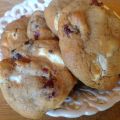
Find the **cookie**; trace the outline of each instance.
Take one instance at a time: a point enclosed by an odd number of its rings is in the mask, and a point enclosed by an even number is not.
[[[44,13],[46,21],[47,24],[52,31],[53,33],[57,35],[58,29],[58,23],[59,19],[62,9],[72,2],[72,0],[52,0],[48,7],[45,9]]]
[[[39,119],[46,112],[53,109],[60,108],[60,106],[68,95],[76,83],[76,80],[68,70],[65,66],[60,55],[60,51],[58,45],[58,41],[56,40],[39,40],[37,41],[33,41],[33,43],[30,41],[26,42],[23,46],[17,49],[13,52],[13,56],[11,56],[11,58],[3,60],[0,64],[0,78],[1,82],[0,86],[3,94],[8,104],[17,112],[23,116],[28,118],[35,119]]]
[[[44,13],[41,11],[35,11],[32,15],[29,21],[27,29],[27,34],[29,39],[37,40],[42,39],[48,39],[55,38],[55,35],[51,32],[49,28],[47,27],[46,22],[44,18]]]
[[[97,1],[89,0],[75,0],[75,1],[65,8],[63,9],[59,22],[59,34],[60,42],[59,42],[62,55],[64,61],[66,65],[73,74],[81,81],[88,86],[93,88],[107,90],[111,89],[116,85],[119,80],[120,68],[120,62],[119,64],[120,58],[120,21],[119,19],[112,11],[105,9],[103,3]]]
[[[17,48],[22,45],[25,41],[28,41],[27,34],[26,35],[27,30],[27,26],[29,18],[24,16],[20,18],[21,19],[16,20],[13,22],[7,25],[7,27],[5,29],[4,33],[2,35],[0,43],[0,52],[2,55],[0,58],[0,60],[4,59],[8,57],[11,51]]]
[[[5,29],[4,33],[2,35],[2,40],[0,44],[10,49],[10,50],[14,49],[18,47],[25,41],[27,41],[26,38],[27,40],[26,30],[27,32],[27,27],[28,19],[30,18],[28,18],[24,16],[24,17],[19,18],[21,19],[16,20],[13,22],[7,25],[7,27]]]

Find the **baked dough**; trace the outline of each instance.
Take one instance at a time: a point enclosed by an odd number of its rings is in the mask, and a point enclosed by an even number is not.
[[[49,28],[47,27],[46,22],[44,18],[44,13],[41,11],[35,11],[32,15],[29,21],[27,29],[27,34],[29,39],[37,40],[42,39],[48,39],[55,38],[55,35],[51,32]]]
[[[72,0],[52,0],[48,7],[45,9],[44,13],[46,21],[47,24],[54,34],[55,32],[56,36],[58,32],[58,24],[59,18],[61,14],[62,9],[66,7],[66,6],[72,2]]]
[[[21,47],[17,49],[13,52],[13,56],[11,56],[11,58],[3,60],[0,64],[0,79],[1,83],[0,86],[2,90],[2,92],[8,104],[17,112],[23,116],[29,118],[33,119],[37,119],[41,118],[41,115],[49,110],[59,108],[62,103],[68,95],[76,83],[76,80],[68,70],[65,66],[60,55],[60,53],[57,40],[39,40],[37,41],[33,41],[33,43],[29,42],[26,43]]]
[[[90,0],[75,0],[75,1],[65,8],[63,9],[59,22],[59,29],[60,47],[63,59],[66,65],[73,74],[81,81],[88,86],[98,89],[103,89],[107,90],[111,89],[116,85],[118,80],[119,80],[120,68],[120,33],[120,21],[119,19],[112,11],[105,9],[103,4],[98,2],[97,3]]]
[[[27,34],[26,35],[27,30],[27,26],[29,18],[29,17],[22,16],[20,19],[16,20],[13,22],[7,25],[3,34],[2,35],[0,43],[0,52],[2,56],[0,56],[0,60],[7,58],[10,56],[11,51],[19,47],[26,41],[28,41]]]

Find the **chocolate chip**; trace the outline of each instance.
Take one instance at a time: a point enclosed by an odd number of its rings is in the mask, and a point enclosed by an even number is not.
[[[22,55],[18,53],[15,53],[12,58],[14,60],[18,60],[22,58]]]
[[[67,24],[65,25],[64,26],[64,31],[67,35],[68,37],[69,35],[70,34],[74,32],[71,30]]]
[[[102,6],[103,4],[103,2],[99,2],[98,0],[91,0],[93,1],[89,4],[91,5]]]

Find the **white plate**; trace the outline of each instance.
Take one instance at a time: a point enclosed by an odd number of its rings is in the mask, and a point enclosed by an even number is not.
[[[95,114],[99,111],[103,111],[113,106],[116,102],[120,101],[120,82],[119,82],[117,87],[110,91],[98,91],[94,89],[89,88],[85,86],[80,87],[80,89],[75,91],[71,95],[63,104],[60,109],[50,111],[46,113],[47,115],[56,117],[63,116],[61,117],[74,118],[79,117],[83,115],[91,115]],[[9,11],[8,10],[2,18],[0,18],[0,37],[3,32],[6,25],[11,22],[15,20],[20,18],[20,17],[24,15],[28,15],[32,14],[35,10],[44,10],[45,7],[47,7],[51,0],[43,0],[46,2],[42,3],[38,3],[38,1],[36,0],[25,0],[24,2],[15,6]],[[0,57],[1,59],[1,55],[0,53]]]

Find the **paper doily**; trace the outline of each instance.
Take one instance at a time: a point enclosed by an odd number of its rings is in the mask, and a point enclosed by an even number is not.
[[[95,114],[99,111],[103,111],[113,106],[116,102],[120,101],[120,82],[119,82],[117,87],[110,91],[98,91],[94,89],[89,88],[89,87],[82,86],[79,90],[73,91],[75,92],[71,94],[71,96],[66,99],[63,104],[61,108],[56,110],[48,111],[46,114],[50,116],[57,117],[61,117],[59,116],[70,118],[74,118],[79,117],[83,115],[91,115]],[[15,20],[20,18],[20,17],[24,15],[28,15],[32,14],[35,10],[44,10],[48,5],[51,1],[52,0],[44,0],[44,3],[41,3],[36,0],[26,0],[21,3],[15,6],[9,11],[8,10],[2,18],[0,18],[0,38],[7,24]]]

